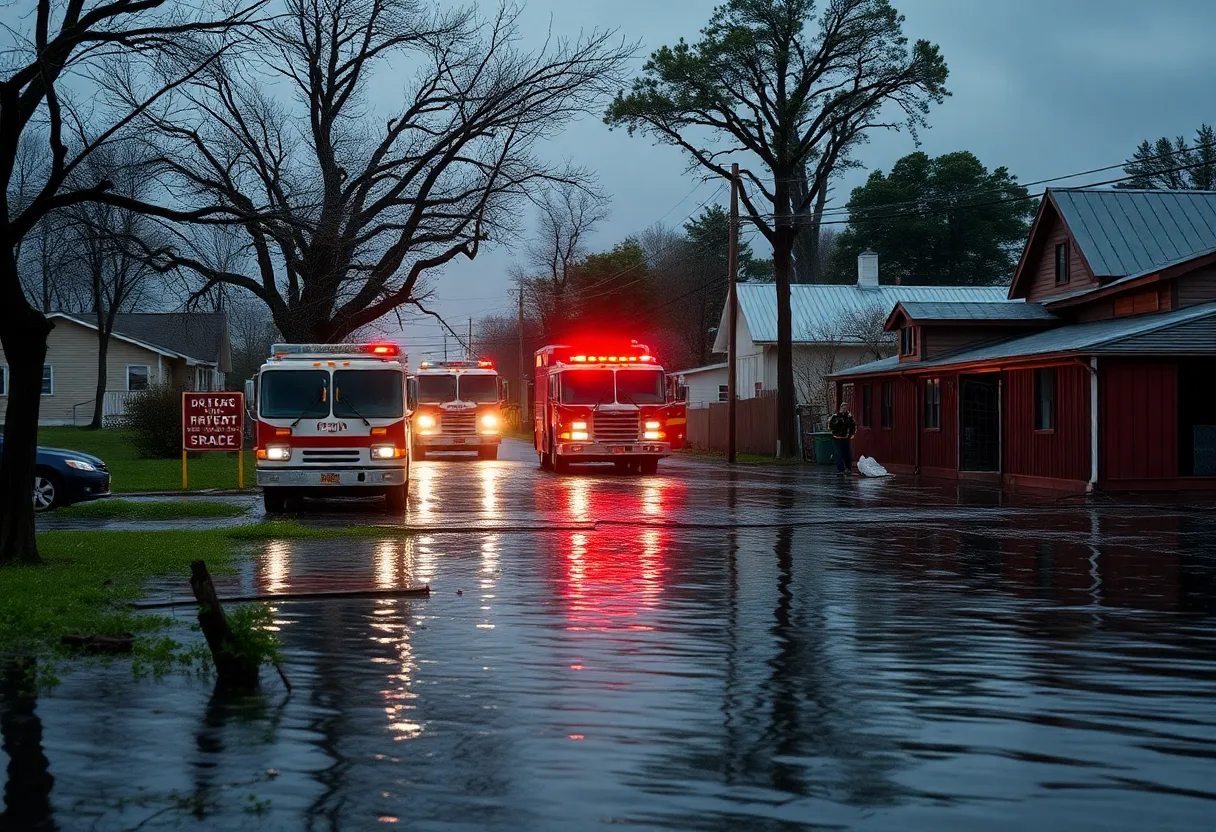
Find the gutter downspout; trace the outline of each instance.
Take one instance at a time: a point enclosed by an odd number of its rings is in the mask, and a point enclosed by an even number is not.
[[[1097,356],[1092,356],[1089,361],[1088,369],[1090,370],[1090,402],[1091,414],[1090,437],[1090,478],[1086,486],[1086,493],[1091,494],[1095,491],[1098,479],[1099,457],[1099,418],[1098,385],[1098,360]]]

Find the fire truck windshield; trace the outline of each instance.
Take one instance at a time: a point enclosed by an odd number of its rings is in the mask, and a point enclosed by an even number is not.
[[[455,375],[419,375],[417,379],[419,401],[430,403],[444,403],[456,400],[457,382]]]
[[[333,373],[334,398],[333,405],[333,416],[340,418],[401,418],[403,414],[403,377],[400,372],[389,370],[338,370]]]
[[[568,370],[560,374],[561,391],[560,402],[567,404],[595,405],[614,402],[613,370],[588,370]]]
[[[261,416],[271,418],[323,418],[329,416],[329,372],[321,370],[277,370],[264,372],[261,377],[259,395]]]
[[[497,377],[492,375],[478,375],[464,374],[459,377],[459,397],[462,401],[479,403],[479,404],[496,402],[498,398],[498,392]]]
[[[622,370],[617,372],[616,377],[618,400],[624,403],[645,404],[661,404],[667,402],[663,372],[658,370]]]

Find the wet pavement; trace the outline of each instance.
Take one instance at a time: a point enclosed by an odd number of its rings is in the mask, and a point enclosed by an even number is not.
[[[511,441],[497,464],[454,458],[415,464],[408,517],[389,519],[369,504],[310,505],[300,519],[315,524],[392,523],[403,533],[380,540],[271,541],[260,545],[226,591],[283,593],[431,585],[431,598],[280,602],[274,606],[294,691],[289,697],[271,671],[262,697],[236,703],[213,700],[207,681],[183,676],[135,681],[124,664],[75,670],[37,704],[53,821],[62,829],[584,829],[618,825],[641,829],[1212,830],[1216,801],[1216,518],[1199,498],[1014,498],[984,487],[843,479],[816,468],[741,467],[691,459],[668,460],[655,478],[590,469],[562,479],[539,471],[526,446]],[[179,638],[196,638],[183,609]]]

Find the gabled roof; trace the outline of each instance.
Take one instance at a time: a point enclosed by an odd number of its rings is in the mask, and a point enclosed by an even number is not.
[[[217,365],[221,363],[223,346],[227,330],[226,316],[222,313],[121,313],[115,316],[113,337],[171,358],[181,358],[191,363]],[[79,325],[96,330],[97,322],[89,316],[58,312],[47,317],[68,319]]]
[[[863,288],[853,284],[842,285],[822,284],[796,284],[791,287],[792,330],[794,343],[818,343],[816,333],[832,330],[848,313],[866,313],[875,309],[880,319],[885,318],[895,304],[902,301],[991,302],[1009,303],[1005,287],[989,286],[962,287],[885,285]],[[776,310],[776,288],[774,283],[744,282],[737,286],[740,312],[755,344],[777,343]],[[728,333],[727,310],[724,308],[713,350],[717,352],[726,352]]]
[[[691,375],[727,369],[729,364],[725,362],[707,365],[675,371],[671,371],[671,375]]]
[[[1050,196],[1094,274],[1097,278],[1117,278],[1148,273],[1216,251],[1216,191],[1145,191],[1087,188],[1048,190]]]
[[[1027,302],[980,302],[900,301],[892,311],[887,321],[888,329],[899,313],[908,320],[915,323],[944,322],[960,324],[986,324],[1052,322],[1060,320],[1040,304]]]
[[[1208,328],[1198,324],[1216,320],[1216,302],[1173,311],[1070,325],[983,345],[964,348],[949,354],[922,361],[899,361],[898,356],[840,371],[835,377],[871,374],[897,370],[903,371],[1074,353],[1089,355],[1140,353],[1155,353],[1216,355],[1216,340],[1202,338]]]

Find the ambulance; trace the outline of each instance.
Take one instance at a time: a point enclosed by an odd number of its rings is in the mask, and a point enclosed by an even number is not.
[[[404,514],[407,501],[411,434],[409,380],[405,357],[393,343],[359,344],[277,344],[253,381],[250,412],[255,421],[256,477],[268,513],[282,512],[289,500],[305,497],[354,496],[383,496],[389,513]]]
[[[421,362],[416,373],[418,405],[412,417],[414,431],[413,458],[421,461],[432,451],[475,451],[481,460],[496,460],[501,439],[502,416],[501,409],[505,389],[492,361],[481,360]]]
[[[548,345],[535,352],[534,442],[542,468],[564,474],[572,463],[612,462],[619,471],[653,475],[661,458],[684,446],[686,434],[686,404],[669,395],[665,371],[646,346],[633,341],[626,344]]]

